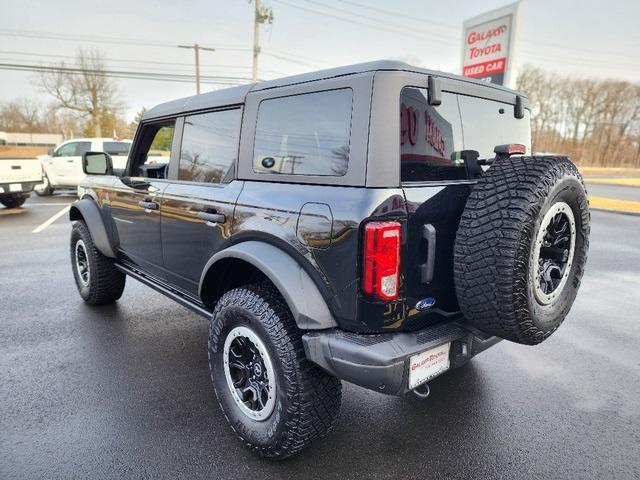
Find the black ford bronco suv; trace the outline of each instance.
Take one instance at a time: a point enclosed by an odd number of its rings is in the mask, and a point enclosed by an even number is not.
[[[528,99],[519,92],[453,75],[416,68],[397,62],[382,61],[328,70],[212,92],[159,105],[146,113],[139,125],[125,171],[115,171],[107,153],[87,152],[82,159],[87,178],[81,199],[71,207],[71,264],[81,298],[93,305],[115,302],[122,294],[128,275],[210,320],[208,350],[211,378],[221,409],[240,440],[262,456],[281,459],[296,453],[332,427],[339,413],[342,379],[384,394],[428,393],[427,382],[504,339],[528,345],[542,342],[560,326],[575,299],[588,250],[589,218],[587,195],[577,168],[564,156],[531,156]]]

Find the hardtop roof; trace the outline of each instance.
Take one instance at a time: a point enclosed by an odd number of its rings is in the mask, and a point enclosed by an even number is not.
[[[403,71],[452,79],[472,83],[485,88],[492,88],[526,97],[523,93],[505,87],[449,73],[412,66],[404,62],[391,60],[381,60],[322,70],[255,83],[232,87],[179,99],[160,104],[145,112],[143,120],[154,119],[194,111],[244,103],[246,95],[252,91],[258,91],[338,77],[378,71]]]

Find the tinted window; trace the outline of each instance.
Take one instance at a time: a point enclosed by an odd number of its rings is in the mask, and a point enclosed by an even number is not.
[[[529,147],[531,143],[530,132],[530,112],[526,108],[524,118],[518,119],[514,117],[514,106],[512,105],[474,97],[468,97],[460,95],[458,99],[463,123],[465,149],[479,151],[479,158],[490,158],[495,156],[494,149],[496,145],[515,143],[523,144]]]
[[[438,106],[428,105],[427,89],[406,87],[402,90],[400,105],[400,146],[401,178],[402,182],[414,182],[438,180],[467,179],[466,168],[459,152],[462,150],[462,131],[456,94],[442,93],[442,103]]]
[[[71,142],[73,143],[68,143],[59,147],[54,153],[53,157],[58,157],[71,156],[75,155],[76,148],[77,142]]]
[[[131,144],[126,142],[103,142],[103,151],[107,153],[112,156],[124,156],[128,155],[130,148]]]
[[[351,125],[352,97],[352,89],[342,89],[267,100],[262,101],[259,107],[255,138],[254,157],[254,171],[261,173],[305,175],[342,176],[347,172],[349,155],[349,145]]]
[[[140,135],[140,142],[137,146],[134,155],[132,170],[132,175],[150,178],[167,178],[168,167],[175,128],[175,118],[164,123],[148,124],[143,126]]]
[[[189,116],[185,118],[181,149],[179,171],[179,180],[183,180],[199,182],[221,183],[236,159],[239,137],[241,114],[239,109]]]
[[[78,142],[76,145],[74,156],[81,156],[85,153],[91,151],[91,142]]]

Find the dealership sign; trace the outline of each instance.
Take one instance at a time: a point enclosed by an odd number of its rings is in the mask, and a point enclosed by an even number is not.
[[[519,2],[475,17],[465,21],[463,31],[462,66],[462,72],[463,76],[469,77],[501,85],[512,86],[515,34],[517,23],[517,14]]]

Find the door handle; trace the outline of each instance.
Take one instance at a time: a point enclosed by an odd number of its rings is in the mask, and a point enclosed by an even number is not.
[[[430,224],[425,224],[423,227],[423,239],[427,241],[427,262],[419,266],[421,277],[421,283],[429,283],[433,280],[435,264],[436,236],[436,230],[434,226]]]
[[[144,208],[144,209],[153,210],[158,210],[160,205],[156,202],[143,200],[138,202],[138,205]]]
[[[72,159],[69,159],[68,158],[67,163],[72,163],[76,160]]]
[[[226,220],[226,216],[223,214],[207,212],[198,212],[198,217],[204,220],[212,226],[219,223],[224,223]]]

